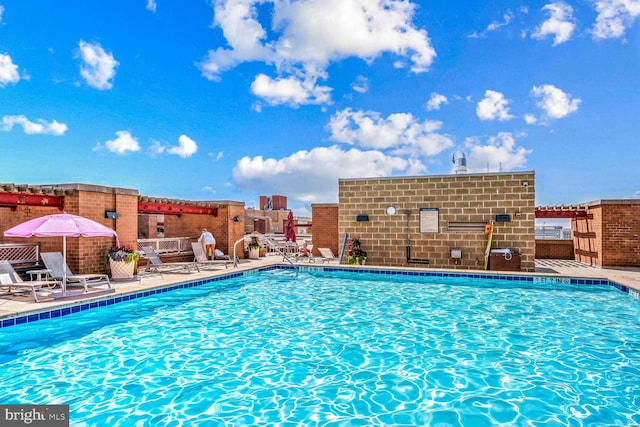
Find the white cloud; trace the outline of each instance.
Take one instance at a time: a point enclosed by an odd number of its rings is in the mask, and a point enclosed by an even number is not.
[[[2,24],[2,17],[4,10],[4,8],[1,4],[0,7],[0,24]]]
[[[508,10],[507,11],[503,16],[503,21],[495,21],[493,22],[487,26],[486,31],[494,31],[501,27],[508,25],[512,20],[515,16],[512,11]]]
[[[294,106],[305,104],[320,104],[330,102],[330,87],[316,85],[316,79],[309,79],[302,81],[293,76],[286,78],[280,78],[272,79],[264,74],[258,74],[251,86],[251,91],[257,96],[262,98],[271,105],[286,104]]]
[[[526,167],[526,158],[532,151],[524,148],[516,146],[515,139],[511,133],[504,132],[489,138],[484,144],[476,138],[468,138],[465,142],[465,149],[468,153],[467,158],[467,168],[469,172],[475,173],[484,172],[507,171]]]
[[[213,152],[208,153],[209,156],[214,158],[214,161],[218,161],[222,159],[224,155],[224,153],[225,152],[221,151],[217,153],[211,153]]]
[[[240,189],[263,194],[273,194],[279,192],[293,199],[308,202],[337,202],[337,182],[339,178],[368,177],[379,177],[390,176],[397,172],[415,174],[425,171],[424,166],[418,161],[410,162],[400,157],[390,156],[376,150],[364,151],[354,148],[346,151],[337,146],[317,147],[309,151],[302,150],[282,159],[255,157],[244,157],[234,166],[233,174],[236,184]]]
[[[544,85],[540,86],[534,86],[531,92],[533,96],[540,99],[536,104],[540,108],[543,110],[547,117],[554,119],[562,118],[578,110],[578,106],[581,101],[579,98],[571,98],[571,95],[564,92],[560,89],[552,85]]]
[[[8,84],[12,83],[16,83],[20,80],[20,76],[18,72],[18,66],[12,63],[12,58],[8,55],[0,53],[0,87],[4,87]]]
[[[330,139],[339,142],[382,150],[393,150],[390,152],[400,154],[411,153],[417,155],[434,156],[454,145],[449,137],[434,132],[442,127],[442,122],[426,120],[422,122],[418,120],[410,113],[394,113],[385,118],[381,117],[379,113],[370,111],[352,111],[350,108],[337,112],[331,117],[328,127],[331,132]]]
[[[524,117],[525,122],[528,124],[535,124],[537,121],[537,117],[536,119],[535,115],[529,114],[525,114]]]
[[[147,2],[146,9],[155,13],[157,9],[157,4],[155,0],[147,0]]]
[[[191,156],[196,153],[198,148],[197,143],[187,136],[185,135],[181,135],[178,140],[180,146],[172,147],[167,150],[167,153],[177,155],[183,158],[187,158]]]
[[[369,85],[368,80],[365,76],[359,75],[351,85],[351,88],[355,91],[359,93],[364,93],[368,92],[369,88]]]
[[[509,101],[505,99],[503,94],[499,92],[491,90],[485,90],[485,98],[477,104],[476,112],[480,120],[496,120],[505,121],[514,117],[509,113],[509,109],[508,105]]]
[[[154,139],[151,139],[152,143],[148,149],[151,156],[151,157],[155,157],[165,152],[166,151],[166,147],[160,142]]]
[[[114,58],[111,53],[106,53],[102,47],[97,43],[90,43],[80,40],[79,45],[79,55],[83,62],[80,67],[80,75],[84,78],[88,85],[97,89],[102,90],[111,89],[113,85],[112,81],[115,75],[115,68],[120,64]]]
[[[620,38],[628,28],[631,27],[634,21],[640,14],[640,1],[636,0],[598,0],[596,3],[596,9],[598,13],[595,24],[592,30],[593,39]]]
[[[433,92],[435,93],[432,93],[430,98],[428,102],[427,103],[427,110],[430,111],[435,110],[439,110],[441,105],[446,103],[447,105],[448,101],[447,97],[441,94],[437,93]]]
[[[576,26],[573,17],[573,8],[568,4],[561,2],[546,4],[541,10],[548,12],[549,17],[532,35],[533,38],[542,39],[549,35],[554,35],[554,40],[553,45],[555,46],[568,41],[571,37]]]
[[[136,152],[140,150],[140,147],[137,140],[127,131],[117,131],[116,133],[117,137],[114,139],[106,141],[104,145],[106,148],[108,150],[119,155],[123,155],[129,152]],[[97,148],[101,148],[99,145]]]
[[[260,61],[275,66],[278,75],[267,80],[263,76],[259,82],[263,84],[271,82],[306,83],[303,93],[313,94],[313,102],[329,102],[328,88],[314,87],[319,76],[325,76],[327,67],[331,62],[353,57],[370,62],[385,53],[391,53],[407,60],[414,73],[426,72],[436,55],[425,30],[416,28],[412,22],[417,5],[408,1],[394,0],[311,0],[293,2],[282,0],[217,0],[213,2],[214,12],[214,26],[220,27],[229,47],[220,47],[209,51],[206,58],[198,64],[204,77],[213,80],[219,80],[222,73],[246,61]],[[271,95],[269,103],[291,103],[288,96],[282,101],[274,101],[276,97]],[[259,21],[270,22],[270,32],[264,29]],[[291,81],[289,76],[295,76],[295,81]],[[253,90],[259,97],[261,92]]]
[[[11,131],[14,125],[22,126],[24,133],[29,135],[34,134],[46,134],[58,136],[63,135],[68,129],[67,125],[56,121],[48,122],[42,119],[38,119],[36,122],[32,122],[23,115],[18,115],[14,116],[4,116],[2,120],[2,125],[0,128],[5,131]]]

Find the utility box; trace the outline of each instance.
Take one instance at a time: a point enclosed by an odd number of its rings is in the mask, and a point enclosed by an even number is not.
[[[519,253],[510,249],[497,249],[495,250],[491,250],[489,261],[489,270],[494,271],[521,271],[521,257]]]

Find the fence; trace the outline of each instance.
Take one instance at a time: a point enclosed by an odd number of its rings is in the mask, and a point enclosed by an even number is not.
[[[0,244],[0,260],[7,260],[12,264],[28,264],[37,265],[39,262],[39,244]]]
[[[176,238],[166,238],[144,239],[138,239],[137,244],[137,252],[142,255],[144,254],[142,247],[152,247],[158,254],[165,253],[173,253],[192,252],[191,242],[197,242],[197,238],[181,237]]]

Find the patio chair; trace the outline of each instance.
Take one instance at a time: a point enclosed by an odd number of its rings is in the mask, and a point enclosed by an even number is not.
[[[314,262],[317,260],[321,261],[322,263],[327,262],[327,263],[334,262],[339,262],[339,259],[335,256],[330,248],[317,248],[321,255],[321,257],[314,257],[310,259],[310,262]]]
[[[9,261],[5,260],[0,260],[0,288],[7,288],[10,293],[14,287],[21,290],[26,289],[30,289],[32,293],[35,302],[38,302],[38,298],[37,291],[42,289],[43,286],[51,289],[62,283],[59,281],[53,280],[23,281],[13,268]]]
[[[75,275],[65,262],[62,253],[58,252],[44,252],[40,254],[45,266],[50,272],[50,276],[55,280],[62,281],[66,267],[66,286],[83,286],[85,293],[89,291],[88,287],[107,285],[110,290],[112,287],[108,275],[104,274],[85,274]]]
[[[169,273],[181,271],[191,273],[191,269],[194,268],[199,272],[200,271],[196,262],[163,262],[153,248],[148,246],[142,248],[148,261],[144,271],[162,274],[163,271]]]
[[[227,269],[229,264],[233,264],[229,256],[223,254],[222,256],[214,254],[214,260],[208,260],[201,243],[197,242],[193,242],[191,243],[194,256],[194,262],[200,267],[213,266],[217,266],[224,265]]]

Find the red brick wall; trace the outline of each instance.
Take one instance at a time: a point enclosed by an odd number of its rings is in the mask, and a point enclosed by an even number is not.
[[[555,240],[541,239],[535,241],[535,259],[567,259],[574,260],[574,249],[572,240]]]
[[[120,243],[135,247],[137,243],[137,208],[138,194],[137,190],[132,190],[80,184],[65,184],[64,211],[70,214],[78,215],[91,219],[115,230],[120,238]],[[106,255],[110,247],[116,242],[114,237],[67,237],[67,263],[75,274],[109,272],[106,260]],[[31,219],[61,212],[56,208],[33,206],[17,206],[14,212],[9,208],[0,208],[0,234],[9,228]],[[9,238],[0,235],[0,243],[40,243],[40,252],[63,252],[63,237],[40,238],[32,237],[27,239]],[[120,218],[116,220],[105,219],[105,210],[116,211]]]
[[[165,215],[164,219],[165,229],[165,237],[191,237],[196,238],[200,236],[204,227],[213,234],[216,240],[216,247],[225,253],[232,255],[234,242],[240,239],[244,236],[244,203],[235,203],[218,207],[216,215],[189,214],[175,215]],[[237,215],[242,220],[238,222],[233,220]]]
[[[316,248],[330,248],[336,257],[338,257],[341,243],[341,239],[339,235],[338,224],[339,204],[312,204],[312,230],[313,236],[312,241],[314,246],[313,251],[313,255],[320,255]]]
[[[587,207],[587,218],[580,218],[572,220],[572,230],[575,253],[575,260],[601,267],[640,267],[640,201],[634,200],[611,200],[594,202]]]

